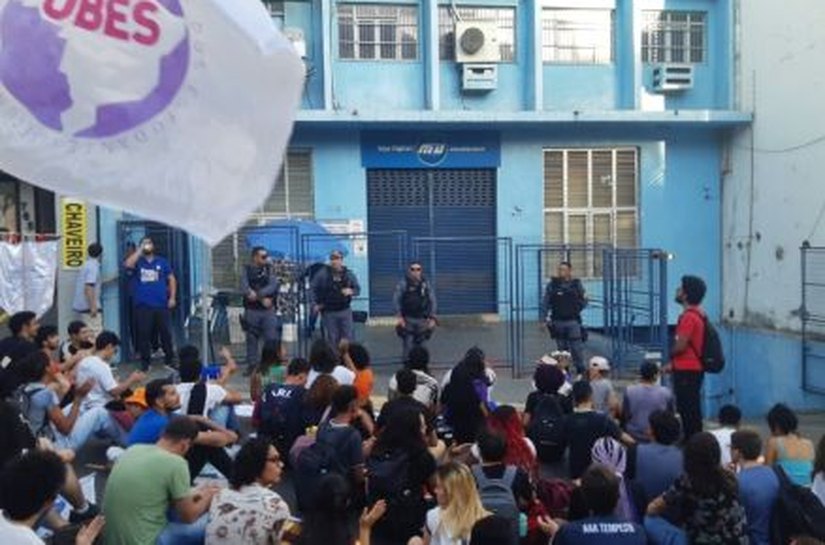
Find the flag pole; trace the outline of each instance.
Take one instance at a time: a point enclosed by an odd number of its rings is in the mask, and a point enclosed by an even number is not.
[[[209,320],[208,295],[211,272],[211,247],[201,238],[202,263],[201,280],[201,315],[202,319],[201,346],[202,363],[205,367],[210,364],[209,328],[210,326]]]

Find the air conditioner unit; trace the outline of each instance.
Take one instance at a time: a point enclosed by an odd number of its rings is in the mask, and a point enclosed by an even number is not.
[[[693,88],[694,74],[693,64],[675,64],[669,63],[665,64],[654,65],[652,73],[652,91],[658,93],[670,93],[686,91]]]
[[[466,63],[461,66],[462,78],[462,91],[476,92],[483,91],[491,91],[497,89],[497,64],[489,64]]]
[[[470,22],[458,21],[455,26],[455,43],[456,61],[460,63],[487,63],[500,61],[500,53],[497,24],[489,22]]]
[[[290,27],[288,28],[284,28],[282,32],[285,36],[292,44],[299,56],[304,60],[307,56],[307,46],[303,31],[299,28]]]

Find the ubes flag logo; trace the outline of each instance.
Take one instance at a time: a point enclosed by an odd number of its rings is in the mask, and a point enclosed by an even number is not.
[[[298,103],[304,68],[287,40],[277,32],[260,0],[0,0],[0,168],[32,183],[183,227],[215,244],[265,199],[276,177]]]

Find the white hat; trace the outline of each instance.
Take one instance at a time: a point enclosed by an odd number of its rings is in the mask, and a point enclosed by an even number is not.
[[[599,356],[595,356],[590,359],[589,364],[591,368],[601,371],[610,371],[610,366],[609,361],[605,357]]]
[[[557,350],[549,354],[554,358],[570,358],[572,357],[570,352],[561,350]]]
[[[537,363],[541,364],[557,366],[558,365],[558,361],[554,358],[547,354],[545,354],[539,359]]]

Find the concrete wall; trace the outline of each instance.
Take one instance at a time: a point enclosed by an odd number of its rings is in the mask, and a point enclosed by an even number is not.
[[[738,71],[740,108],[756,112],[752,130],[744,130],[730,139],[723,193],[723,314],[736,328],[735,370],[738,399],[752,410],[763,411],[774,401],[785,401],[798,408],[825,408],[825,397],[805,395],[801,388],[801,348],[799,311],[801,300],[800,244],[807,239],[814,245],[825,245],[825,226],[823,222],[822,159],[825,152],[825,104],[820,93],[825,85],[825,36],[821,30],[825,24],[825,3],[815,0],[784,2],[780,11],[768,0],[741,1],[741,57]],[[750,393],[758,393],[760,400],[751,400]]]

